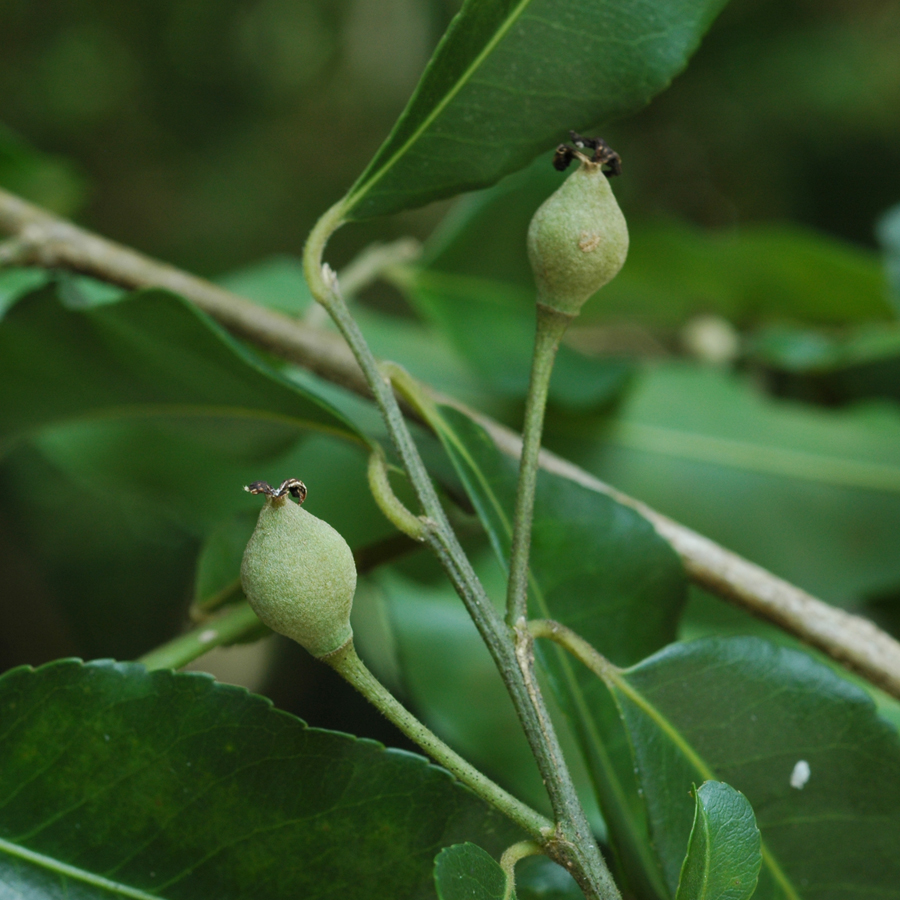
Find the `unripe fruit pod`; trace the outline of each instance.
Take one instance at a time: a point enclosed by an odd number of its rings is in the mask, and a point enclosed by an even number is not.
[[[327,523],[310,514],[285,496],[269,497],[259,516],[256,528],[247,545],[242,561],[241,576],[244,592],[254,611],[269,628],[293,639],[317,658],[341,648],[352,638],[352,631],[349,620],[357,576],[352,552],[343,537]]]
[[[629,242],[627,225],[600,164],[584,161],[535,213],[528,231],[528,252],[538,291],[538,302],[567,315],[576,316],[587,300],[617,274],[625,261]]]

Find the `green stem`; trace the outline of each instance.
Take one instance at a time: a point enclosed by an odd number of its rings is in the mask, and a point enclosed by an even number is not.
[[[416,541],[424,541],[426,536],[426,527],[422,520],[408,510],[394,493],[390,483],[387,464],[383,449],[377,445],[370,455],[367,472],[370,490],[377,504],[386,517],[404,534]]]
[[[511,795],[462,758],[424,725],[393,697],[364,664],[356,652],[351,639],[339,649],[321,658],[377,708],[396,727],[477,794],[502,812],[536,839],[545,843],[554,833],[555,827],[553,823]]]
[[[535,342],[529,386],[526,402],[523,436],[510,557],[507,593],[507,624],[512,628],[521,617],[527,618],[528,569],[535,493],[545,411],[552,369],[560,341],[573,317],[537,303]]]
[[[341,296],[336,275],[320,261],[329,236],[345,221],[345,200],[330,209],[315,226],[304,249],[304,273],[312,294],[327,310],[352,349],[385,420],[385,424],[424,511],[427,524],[425,540],[438,557],[482,637],[509,692],[546,787],[557,824],[556,835],[547,845],[547,854],[570,870],[588,897],[612,900],[620,895],[600,853],[577,794],[540,690],[532,678],[527,684],[512,636],[486,593],[450,525],[404,419],[390,383],[381,372],[370,349]]]
[[[589,642],[567,627],[553,620],[540,619],[529,621],[527,628],[532,637],[549,639],[555,642],[577,659],[607,684],[618,683],[617,676],[620,670],[599,653]]]
[[[221,615],[185,633],[145,654],[137,660],[151,670],[167,668],[178,669],[205,654],[215,647],[235,642],[265,628],[247,603],[242,601]]]
[[[541,854],[543,850],[539,844],[533,841],[522,841],[508,847],[501,856],[500,866],[506,877],[506,883],[502,900],[512,900],[515,896],[515,866],[518,861],[528,857]]]

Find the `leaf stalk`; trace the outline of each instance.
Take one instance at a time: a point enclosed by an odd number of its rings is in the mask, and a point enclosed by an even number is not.
[[[537,303],[535,341],[529,385],[526,402],[522,444],[510,556],[507,596],[507,624],[512,628],[520,618],[527,618],[528,570],[535,494],[544,420],[550,381],[557,351],[562,337],[574,317]]]
[[[398,701],[365,665],[357,655],[352,639],[336,651],[320,658],[368,700],[402,732],[477,794],[506,815],[535,839],[544,842],[553,834],[555,826],[552,822],[514,797],[465,760],[424,725]]]

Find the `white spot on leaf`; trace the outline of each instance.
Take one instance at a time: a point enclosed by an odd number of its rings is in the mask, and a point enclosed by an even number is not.
[[[208,643],[214,640],[218,637],[218,632],[214,629],[206,629],[198,635],[198,641],[203,644]]]
[[[790,779],[790,786],[796,789],[802,789],[809,780],[811,773],[810,764],[804,760],[799,760],[794,767]]]

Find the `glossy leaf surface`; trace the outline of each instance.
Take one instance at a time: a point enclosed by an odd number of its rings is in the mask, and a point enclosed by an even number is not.
[[[471,843],[464,843],[445,848],[436,858],[434,876],[439,900],[503,900],[506,883],[506,877],[498,862],[479,846]]]
[[[724,781],[743,793],[753,808],[762,837],[762,867],[755,899],[806,898],[820,900],[853,897],[900,897],[900,859],[894,850],[900,840],[900,741],[895,730],[877,715],[868,695],[807,655],[754,638],[703,639],[671,646],[613,679],[613,688],[629,732],[654,837],[670,890],[675,891],[694,816],[690,785],[706,778]]]
[[[415,93],[391,133],[349,193],[346,209],[356,219],[397,212],[465,191],[490,185],[568,137],[567,129],[583,129],[637,111],[681,70],[725,0],[607,0],[578,4],[557,0],[469,0],[454,20],[423,75]]]
[[[707,781],[696,791],[694,821],[676,895],[676,900],[748,900],[754,894],[761,864],[760,836],[750,804],[742,794],[723,782]]]
[[[416,898],[433,896],[432,861],[442,847],[472,838],[495,853],[518,838],[514,828],[446,774],[419,757],[337,733],[313,729],[245,691],[220,685],[205,676],[152,672],[131,664],[60,662],[36,670],[16,669],[0,678],[3,729],[0,744],[0,869],[6,887],[28,897],[241,898]]]

